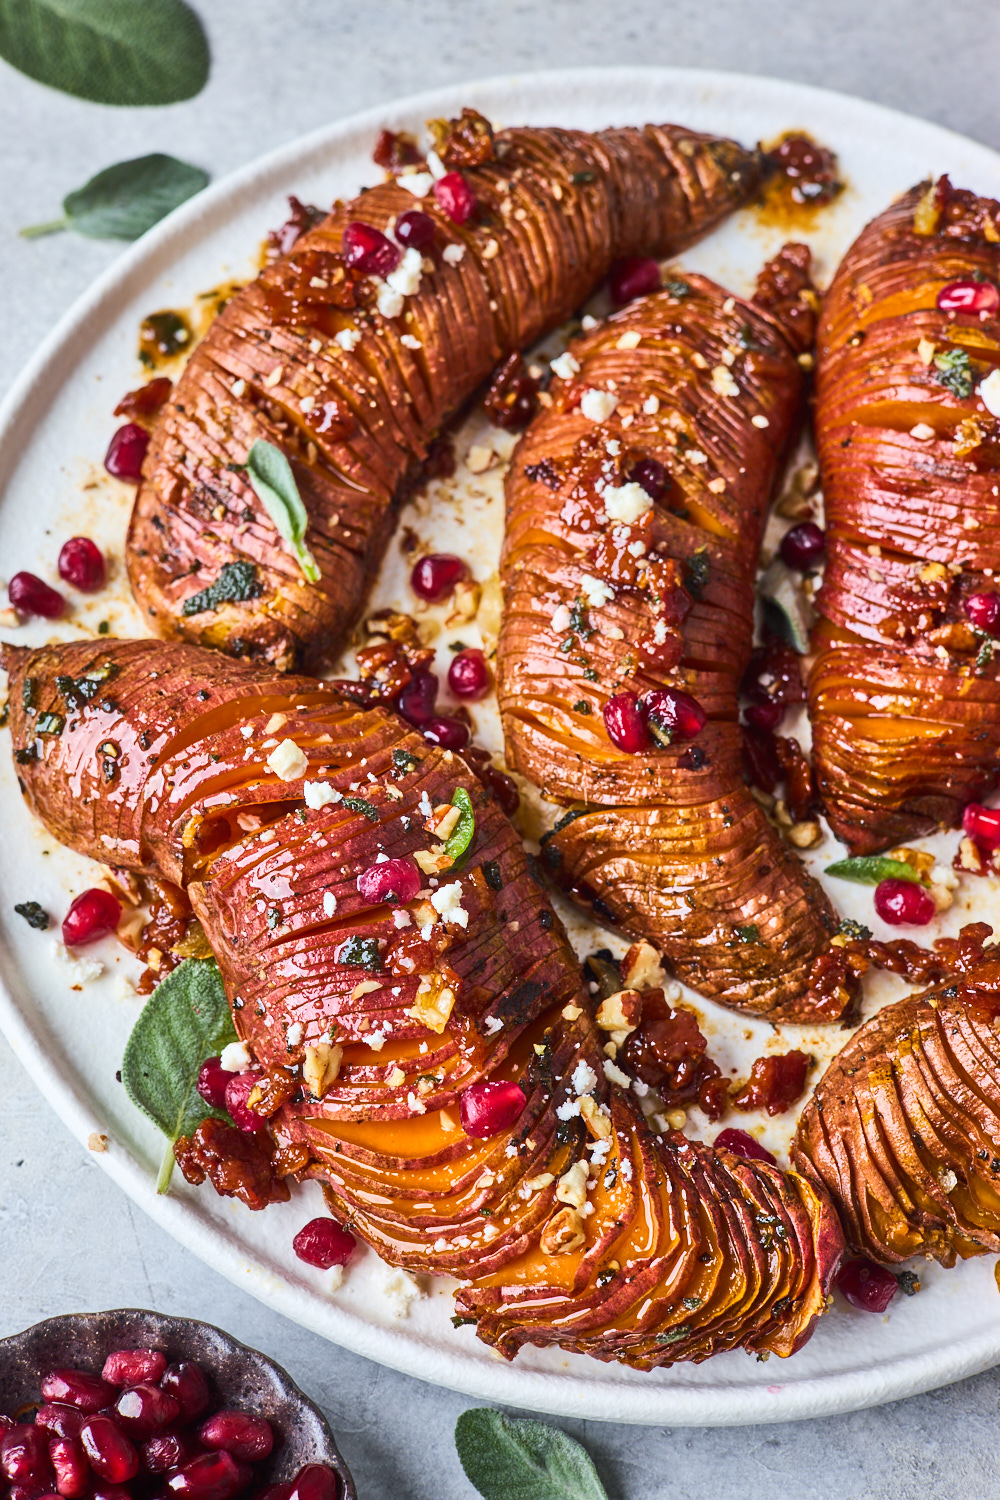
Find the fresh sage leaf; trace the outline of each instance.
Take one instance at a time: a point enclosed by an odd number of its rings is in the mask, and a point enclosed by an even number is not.
[[[475,833],[475,816],[471,799],[467,791],[460,787],[455,790],[452,798],[451,805],[460,809],[459,820],[444,846],[443,853],[450,860],[452,867],[468,851]]]
[[[63,219],[21,229],[21,236],[29,238],[69,229],[89,237],[130,241],[138,238],[173,210],[207,185],[210,177],[203,170],[161,153],[154,154],[118,163],[102,171],[63,200]]]
[[[809,652],[810,614],[798,579],[780,558],[776,558],[762,575],[759,585],[759,592],[764,605],[766,621],[796,653],[803,655]]]
[[[184,0],[0,0],[0,57],[32,79],[66,93],[102,104],[134,106],[170,104],[196,96],[205,85],[209,70],[209,46],[200,19]]]
[[[320,581],[320,570],[304,540],[308,519],[290,464],[279,448],[259,438],[250,449],[246,466],[249,479],[291,555],[295,557],[306,580],[312,584]]]
[[[189,1134],[208,1116],[225,1119],[226,1115],[210,1107],[197,1092],[198,1073],[205,1060],[220,1053],[224,1045],[237,1041],[220,971],[215,960],[188,959],[158,983],[134,1027],[125,1050],[121,1077],[129,1098],[169,1138],[157,1184],[157,1192],[166,1192],[173,1167],[173,1145],[180,1136]]]
[[[881,856],[866,856],[845,859],[826,867],[825,873],[834,877],[841,878],[865,884],[876,885],[886,879],[901,879],[920,883],[920,875],[912,866],[904,862]]]
[[[455,1431],[456,1449],[465,1474],[484,1500],[607,1500],[607,1494],[585,1449],[560,1430],[537,1421],[509,1418],[490,1408],[475,1408],[460,1414]]]

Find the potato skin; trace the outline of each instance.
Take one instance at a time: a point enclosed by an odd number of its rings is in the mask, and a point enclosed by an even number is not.
[[[555,1344],[646,1368],[738,1347],[789,1355],[811,1335],[843,1247],[827,1195],[801,1177],[672,1135],[651,1136],[633,1093],[608,1079],[592,1003],[563,930],[511,826],[459,758],[431,747],[394,714],[359,707],[322,682],[285,676],[184,643],[99,641],[27,650],[5,647],[3,660],[11,679],[11,732],[25,797],[53,834],[77,850],[184,884],[220,964],[236,1028],[262,1067],[292,1069],[297,1087],[268,1122],[279,1146],[307,1146],[305,1174],[321,1181],[332,1210],[393,1264],[463,1279],[459,1312],[509,1359],[523,1343]],[[448,973],[456,999],[442,1031],[417,1016],[420,974],[395,965],[391,944],[401,933],[396,907],[365,905],[356,879],[379,858],[410,857],[434,842],[424,830],[425,806],[449,802],[457,785],[465,789],[476,812],[475,844],[456,878],[468,924],[431,928],[447,939],[430,973]],[[462,1090],[487,1077],[518,1080],[527,1099],[517,1125],[483,1141],[467,1136],[457,1123]],[[595,1162],[581,1244],[563,1256],[541,1251],[541,1239],[565,1205],[555,1195],[576,1162]],[[304,1080],[308,1049],[334,1041],[343,1049],[337,1077],[315,1098]],[[267,762],[283,737],[298,746],[309,765],[282,781]],[[342,951],[350,938],[377,948],[379,960],[360,967]],[[332,787],[341,797],[315,809],[305,801],[305,783]],[[65,719],[60,733],[38,731],[54,712]],[[599,1126],[583,1128],[581,1091]],[[551,1283],[548,1314],[539,1306],[540,1286]],[[110,781],[101,769],[108,758],[121,763]]]
[[[981,278],[1000,286],[1000,206],[942,182],[917,186],[867,226],[844,258],[825,299],[818,334],[816,425],[827,525],[827,565],[816,604],[822,618],[814,636],[816,655],[808,689],[817,779],[833,830],[855,853],[869,853],[959,822],[964,804],[981,799],[997,784],[1000,746],[1000,660],[968,626],[963,602],[971,593],[995,593],[1000,557],[1000,428],[975,391],[979,383],[1000,361],[1000,320],[996,313],[950,313],[935,306],[944,285]],[[934,360],[964,356],[969,363],[954,377]]]
[[[553,129],[520,129],[497,134],[494,159],[464,169],[482,210],[464,226],[453,225],[430,196],[418,202],[437,224],[433,266],[399,318],[383,318],[373,306],[337,307],[332,290],[316,292],[344,270],[339,255],[344,228],[358,218],[382,230],[419,200],[391,181],[344,204],[230,300],[189,362],[154,431],[129,529],[127,559],[131,585],[152,632],[265,659],[284,669],[313,665],[338,649],[359,611],[395,523],[397,506],[418,479],[432,439],[504,357],[526,346],[573,311],[622,255],[671,253],[703,235],[752,194],[761,178],[761,157],[730,142],[669,125],[591,134]],[[256,439],[271,441],[287,453],[310,519],[308,542],[324,575],[319,585],[307,585],[239,467]],[[183,606],[237,562],[243,564],[243,588],[215,608],[186,614]],[[345,330],[363,335],[353,351],[338,346],[334,335]],[[465,251],[458,265],[441,258],[452,245]]]
[[[506,595],[496,678],[509,764],[573,811],[544,836],[542,862],[563,887],[602,917],[662,948],[680,979],[727,1005],[786,1021],[837,1021],[856,1000],[852,987],[825,998],[810,987],[811,967],[836,931],[837,919],[825,895],[770,824],[743,781],[737,693],[752,647],[755,569],[772,483],[799,416],[803,382],[796,357],[803,322],[811,324],[808,250],[788,246],[762,276],[762,295],[773,313],[694,274],[628,308],[570,347],[580,371],[552,385],[553,406],[541,412],[517,448],[507,480],[507,527],[500,569]],[[601,717],[611,696],[626,691],[641,695],[660,687],[680,688],[694,697],[710,717],[696,739],[631,754],[615,749]],[[631,529],[602,518],[604,485],[624,486],[636,464],[654,461],[669,475],[670,491]],[[580,391],[613,390],[620,406],[606,422],[595,424],[580,411]],[[677,655],[672,666],[646,653],[658,630]],[[614,596],[597,607],[583,607],[596,576]],[[664,575],[658,584],[636,570],[630,546]]]
[[[950,1267],[957,1259],[1000,1251],[1000,1043],[996,1026],[1000,1015],[1000,959],[970,943],[949,981],[885,1007],[856,1032],[826,1072],[801,1117],[792,1155],[796,1166],[832,1194],[851,1248],[890,1265],[921,1254]],[[965,930],[988,934],[988,926]]]

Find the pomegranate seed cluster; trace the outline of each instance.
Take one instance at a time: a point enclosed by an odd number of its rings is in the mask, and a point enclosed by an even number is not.
[[[219,1408],[204,1370],[191,1360],[170,1363],[159,1349],[119,1349],[108,1355],[100,1374],[71,1367],[47,1370],[40,1383],[41,1400],[31,1421],[0,1415],[0,1474],[5,1482],[5,1500],[125,1500],[156,1495],[163,1500],[231,1500],[250,1491],[259,1480],[253,1465],[267,1458],[275,1447],[275,1432],[267,1419],[245,1410]],[[293,1481],[257,1490],[256,1500],[337,1500],[339,1484],[333,1469],[314,1463],[301,1469]]]

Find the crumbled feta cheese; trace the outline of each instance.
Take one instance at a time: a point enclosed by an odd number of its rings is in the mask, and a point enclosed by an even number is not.
[[[422,274],[422,256],[420,251],[412,247],[406,249],[397,268],[386,277],[387,285],[403,296],[412,296],[418,291]]]
[[[489,1036],[495,1035],[503,1030],[503,1021],[498,1017],[492,1016],[485,1019],[482,1024],[482,1029],[485,1034]]]
[[[593,388],[588,388],[583,393],[580,403],[580,410],[583,416],[592,421],[600,423],[609,420],[617,408],[618,404],[617,397],[609,392]]]
[[[448,169],[444,164],[439,155],[435,150],[431,149],[427,154],[426,160],[428,169],[435,180],[439,180],[447,174]]]
[[[734,397],[739,395],[739,388],[729,369],[722,363],[713,368],[711,376],[711,385],[716,394],[726,397]]]
[[[621,444],[619,440],[614,438],[610,438],[606,441],[605,446],[607,453],[613,457],[619,456],[621,451]]]
[[[606,514],[609,520],[621,522],[627,525],[634,524],[653,507],[653,502],[649,494],[637,483],[631,481],[621,486],[606,486],[602,496]]]
[[[377,1052],[381,1051],[385,1043],[386,1037],[384,1033],[380,1031],[372,1031],[367,1038],[367,1043],[372,1050]]]
[[[611,1150],[612,1144],[611,1139],[604,1139],[591,1142],[590,1147],[591,1161],[594,1166],[599,1166],[604,1165]]]
[[[240,732],[243,737],[248,739],[254,734],[254,726],[251,724],[245,724],[240,727]]]
[[[582,330],[587,333],[599,326],[599,320],[589,314],[584,314],[581,323]]]
[[[556,1108],[556,1115],[559,1120],[566,1121],[580,1115],[581,1109],[579,1099],[574,1100],[566,1100]]]
[[[308,760],[302,749],[292,740],[287,738],[280,742],[267,758],[267,764],[279,779],[286,782],[294,780],[304,775],[308,768]]]
[[[310,413],[316,405],[315,397],[311,395],[305,395],[300,400],[300,410],[305,414]]]
[[[347,352],[352,352],[361,341],[362,335],[358,329],[345,328],[336,334],[334,341],[339,347]]]
[[[589,607],[599,608],[615,598],[614,589],[603,580],[590,575],[583,575],[581,579],[581,590]]]
[[[239,1073],[245,1071],[251,1063],[251,1057],[247,1045],[243,1042],[238,1041],[226,1045],[222,1050],[220,1056],[220,1065],[223,1070],[232,1073]]]
[[[246,391],[246,383],[243,378],[239,378],[233,382],[231,388],[232,394],[238,398],[242,397]]]
[[[421,814],[426,818],[430,818],[433,813],[433,808],[428,796],[426,790],[422,790],[418,804],[418,808]]]
[[[70,983],[74,985],[83,985],[92,981],[102,974],[105,966],[101,961],[87,957],[80,957],[70,953],[62,943],[57,941],[54,948],[56,959],[65,970]]]
[[[468,912],[461,906],[462,890],[460,881],[455,881],[436,890],[431,897],[431,904],[447,923],[453,923],[465,929],[468,925]]]
[[[572,1075],[571,1081],[575,1093],[578,1097],[591,1092],[597,1087],[597,1076],[594,1071],[585,1060],[580,1060],[577,1065]]]
[[[551,629],[557,634],[564,634],[571,626],[571,614],[569,608],[564,604],[560,604],[553,613],[551,619]]]
[[[759,429],[765,429],[769,427],[769,421],[767,417],[762,414],[755,414],[751,419],[752,425]]]
[[[690,464],[697,465],[702,465],[708,462],[707,456],[702,450],[695,448],[691,448],[686,451],[685,457]]]
[[[412,350],[417,350],[423,347],[422,342],[417,338],[410,334],[403,334],[400,339],[400,343],[405,347]]]
[[[343,1283],[344,1277],[344,1268],[341,1264],[329,1268],[327,1279],[327,1290],[331,1292],[339,1290]]]
[[[442,253],[443,260],[448,264],[454,266],[459,264],[464,257],[466,248],[464,244],[454,243],[446,246]]]
[[[550,363],[550,368],[557,377],[568,380],[580,370],[580,364],[569,351],[565,351]]]
[[[645,415],[654,415],[658,413],[660,404],[658,397],[654,395],[650,395],[643,403],[642,410]]]
[[[305,1029],[301,1022],[294,1022],[287,1027],[286,1035],[287,1043],[293,1047],[300,1045],[304,1037]]]
[[[333,892],[327,890],[323,896],[323,907],[324,913],[327,917],[331,917],[335,915],[337,908],[337,899]]]
[[[404,309],[404,295],[385,281],[377,281],[377,305],[379,313],[389,320],[398,317]]]
[[[426,196],[431,190],[433,186],[434,178],[430,172],[410,172],[399,175],[396,179],[397,184],[415,196],[421,198]]]
[[[401,1268],[386,1266],[383,1272],[381,1289],[393,1316],[400,1319],[406,1318],[414,1301],[424,1298],[426,1294],[413,1276]]]
[[[412,1113],[422,1115],[426,1113],[426,1105],[417,1096],[414,1092],[410,1091],[407,1096],[407,1104]]]
[[[318,781],[306,781],[303,785],[303,795],[307,807],[317,811],[325,806],[341,801],[343,794],[326,782]]]
[[[603,1066],[603,1070],[606,1078],[610,1081],[618,1084],[624,1088],[629,1088],[633,1081],[625,1072],[609,1059],[605,1059]]]
[[[978,386],[977,393],[988,411],[994,416],[1000,416],[1000,368],[994,368]]]
[[[626,330],[619,338],[616,345],[617,349],[626,351],[636,349],[641,342],[641,334],[636,330]]]
[[[393,909],[393,919],[394,925],[398,930],[411,926],[411,917],[408,911],[398,908]]]

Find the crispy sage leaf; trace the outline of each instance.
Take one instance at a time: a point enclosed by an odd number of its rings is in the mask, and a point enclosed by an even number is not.
[[[122,162],[105,169],[62,200],[64,218],[22,229],[21,236],[30,238],[67,229],[95,238],[135,240],[182,203],[204,188],[210,179],[207,173],[168,155],[156,153]]]
[[[237,1039],[216,960],[188,959],[165,977],[153,992],[134,1027],[125,1050],[121,1078],[130,1099],[167,1137],[169,1142],[157,1183],[157,1192],[166,1192],[173,1167],[173,1144],[180,1136],[190,1134],[205,1117],[228,1118],[225,1114],[210,1107],[197,1092],[197,1078],[203,1062]]]
[[[558,1429],[533,1420],[508,1418],[498,1411],[486,1408],[475,1408],[460,1414],[456,1425],[455,1438],[458,1455],[467,1477],[485,1500],[608,1500],[594,1466],[584,1449]]]
[[[209,72],[209,49],[201,22],[185,0],[0,0],[0,57],[36,81],[96,103],[133,106],[170,104],[196,96],[204,86]]]
[[[443,852],[453,866],[468,852],[475,833],[475,815],[470,796],[464,788],[458,787],[453,794],[451,805],[460,809],[459,820],[444,846]]]
[[[901,879],[920,883],[920,875],[912,866],[904,862],[881,856],[865,856],[846,859],[827,866],[824,873],[832,876],[865,884],[876,885],[886,879]]]
[[[758,590],[764,605],[766,621],[798,654],[803,655],[809,651],[810,613],[798,579],[780,558],[775,558],[761,577]]]
[[[312,584],[320,581],[320,570],[304,540],[308,519],[290,464],[279,448],[259,438],[250,449],[246,465],[248,476],[253,487],[290,552],[296,559],[306,580]]]

